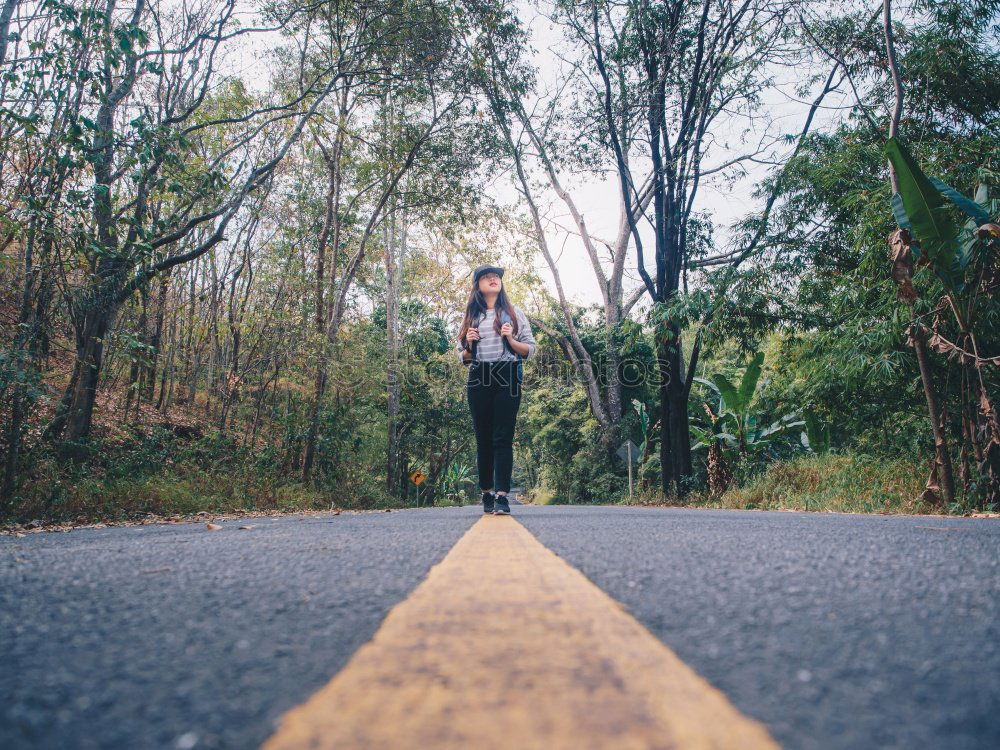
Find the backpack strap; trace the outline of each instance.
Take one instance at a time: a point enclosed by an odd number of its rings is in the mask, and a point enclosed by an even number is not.
[[[471,356],[470,365],[475,362],[477,357],[478,339],[473,341],[470,348]],[[481,319],[478,313],[470,322],[470,327],[478,328]]]
[[[523,359],[521,355],[513,350],[506,338],[502,339],[505,350],[516,356],[518,363]],[[514,324],[506,309],[500,309],[500,318],[501,324],[506,323]],[[477,359],[477,349],[479,340],[472,341],[471,350],[472,357],[469,364]],[[477,314],[470,323],[470,327],[478,327],[481,322],[481,317]]]
[[[519,353],[515,352],[506,338],[503,338],[504,347],[507,351],[515,356],[517,361],[520,362],[522,357]],[[501,309],[500,316],[501,324],[506,323],[511,323],[513,326],[513,322],[509,314],[506,309]]]

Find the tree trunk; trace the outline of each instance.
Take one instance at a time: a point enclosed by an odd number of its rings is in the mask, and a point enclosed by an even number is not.
[[[62,401],[66,408],[55,418],[59,425],[57,434],[61,434],[66,441],[75,442],[89,437],[104,351],[105,338],[117,312],[116,308],[90,309],[86,314],[77,337],[76,359],[73,376]]]
[[[620,423],[622,412],[622,393],[620,375],[620,358],[616,333],[618,321],[607,323],[605,330],[606,341],[605,352],[605,374],[608,381],[605,388],[608,420],[607,428],[602,433],[602,438],[606,444],[606,448],[612,455],[617,449],[620,436]]]
[[[709,492],[715,497],[720,497],[724,494],[732,479],[732,474],[726,462],[721,442],[714,439],[708,453],[708,478]]]
[[[187,331],[185,351],[187,356],[185,366],[186,402],[194,407],[197,388],[197,376],[199,368],[198,362],[199,354],[196,350],[194,336],[195,325],[198,318],[196,314],[197,285],[198,267],[201,263],[200,259],[191,265],[188,286],[189,299],[188,304],[189,316]]]
[[[157,307],[155,313],[153,332],[148,341],[151,353],[151,361],[143,379],[143,389],[142,398],[147,402],[152,402],[154,395],[154,389],[156,377],[157,364],[161,354],[161,345],[167,293],[170,273],[166,272],[160,279],[160,285],[157,298]],[[143,333],[145,338],[145,325],[143,325]]]
[[[313,400],[308,417],[309,425],[303,448],[301,467],[301,476],[303,483],[310,480],[314,464],[319,427],[319,421],[327,384],[331,342],[330,337],[330,315],[333,306],[324,301],[326,253],[332,235],[333,241],[333,272],[330,276],[335,276],[336,263],[341,233],[341,224],[339,214],[342,179],[340,163],[343,146],[343,132],[339,130],[332,155],[320,144],[327,165],[329,178],[327,189],[325,219],[317,244],[316,305],[315,329],[317,338],[317,356]]]
[[[687,403],[687,389],[681,375],[683,364],[683,355],[680,344],[680,331],[672,326],[670,331],[671,339],[661,339],[658,343],[658,356],[660,379],[659,393],[660,401],[660,429],[661,489],[666,497],[684,498],[690,489],[688,479],[692,473],[691,447]]]
[[[0,65],[6,60],[6,54],[9,38],[9,32],[10,22],[16,9],[19,4],[19,0],[4,0],[0,13]]]
[[[400,489],[396,479],[399,475],[398,468],[402,439],[399,429],[399,417],[401,397],[399,378],[399,361],[401,345],[399,310],[402,287],[402,274],[405,258],[408,233],[407,215],[404,208],[397,223],[397,212],[392,210],[385,231],[387,288],[386,293],[387,340],[387,490],[391,497],[400,497]]]
[[[661,435],[660,443],[661,491],[665,497],[670,497],[674,480],[673,442],[670,438],[670,427],[672,420],[670,389],[670,368],[667,353],[667,346],[662,341],[657,344],[658,357],[659,383],[658,391],[659,395]]]
[[[138,417],[140,413],[138,405],[144,385],[143,378],[146,369],[141,360],[133,356],[130,365],[128,383],[124,408],[123,421],[128,422],[130,409],[133,399],[136,403],[136,416]],[[145,342],[147,337],[146,329],[148,324],[147,303],[146,295],[142,294],[140,299],[141,309],[136,331],[141,341]]]
[[[1000,507],[1000,416],[985,391],[981,389],[980,394],[977,427],[977,442],[981,447],[982,459],[979,463],[979,474],[985,481],[986,492],[982,502],[981,507],[988,505],[994,508]]]
[[[178,322],[178,314],[176,308],[172,313],[169,331],[169,348],[167,360],[165,367],[165,396],[161,393],[163,404],[161,411],[164,415],[168,414],[174,403],[175,397],[176,371],[176,359],[178,352],[177,340]]]
[[[917,359],[931,423],[935,446],[935,468],[938,472],[945,504],[949,505],[954,502],[955,495],[952,463],[937,397],[933,382],[923,329],[914,323],[911,327],[911,338]]]
[[[38,358],[39,322],[42,318],[45,295],[39,292],[39,308],[35,307],[36,284],[37,276],[34,270],[34,248],[36,233],[32,226],[28,233],[24,247],[23,263],[24,275],[18,324],[18,332],[14,341],[14,351],[26,351],[29,355],[30,366],[35,366]],[[21,383],[15,382],[12,387],[10,417],[7,432],[3,479],[0,489],[0,499],[11,499],[16,483],[22,434],[27,419],[26,398]]]

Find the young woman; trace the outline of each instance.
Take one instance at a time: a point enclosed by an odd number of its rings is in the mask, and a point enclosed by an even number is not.
[[[460,361],[469,366],[467,394],[477,444],[477,463],[484,513],[510,514],[508,497],[513,459],[513,438],[516,415],[520,404],[523,370],[521,362],[532,355],[536,346],[526,315],[510,303],[502,287],[503,267],[486,264],[474,269],[472,286],[456,345],[456,353]]]

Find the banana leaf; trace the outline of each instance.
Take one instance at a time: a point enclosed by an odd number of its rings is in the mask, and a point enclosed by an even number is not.
[[[992,218],[985,207],[978,202],[978,196],[985,190],[985,185],[980,185],[977,191],[977,200],[970,199],[951,186],[936,178],[930,176],[929,181],[943,196],[954,204],[974,222],[976,226],[991,222]]]
[[[718,433],[717,437],[723,439],[730,447],[734,447],[738,446],[738,440],[736,436],[730,433],[722,432]]]
[[[737,415],[731,411],[726,411],[721,414],[715,426],[717,431],[727,428],[734,432],[739,432],[739,421]]]
[[[906,230],[912,234],[912,226],[905,212],[901,196],[897,193],[892,194],[891,203],[894,216],[898,226],[902,229]]]
[[[728,409],[736,411],[740,411],[739,393],[729,380],[723,374],[717,373],[712,375],[712,379],[722,397],[723,403],[723,411]]]
[[[708,447],[716,440],[716,436],[711,431],[703,429],[694,425],[689,425],[689,428],[693,436],[697,440],[697,444],[691,448],[695,450],[701,447]]]
[[[915,240],[920,244],[921,251],[940,269],[950,269],[955,250],[958,226],[949,211],[944,197],[921,170],[900,140],[896,138],[889,138],[885,148],[886,154],[895,169],[899,185],[899,194]]]
[[[721,393],[718,387],[715,383],[710,380],[704,378],[698,377],[694,377],[693,381],[698,383],[707,387],[721,397]]]
[[[957,279],[964,277],[964,273],[972,259],[977,240],[977,231],[979,226],[990,222],[992,218],[984,206],[988,195],[986,186],[981,184],[977,189],[976,198],[970,199],[946,183],[931,176],[930,181],[944,197],[953,203],[969,218],[959,232],[955,255],[951,268],[952,275]],[[965,285],[963,280],[956,284],[956,291],[961,292]]]
[[[819,419],[812,411],[805,413],[805,426],[806,428],[801,437],[803,446],[817,454],[826,452],[829,448],[830,440],[830,426],[826,423],[821,423]]]
[[[743,376],[739,389],[740,405],[745,408],[751,401],[761,373],[761,368],[764,357],[764,352],[758,352],[748,366]]]
[[[976,193],[974,197],[976,203],[985,208],[989,213],[989,207],[988,187],[984,182],[978,185]]]

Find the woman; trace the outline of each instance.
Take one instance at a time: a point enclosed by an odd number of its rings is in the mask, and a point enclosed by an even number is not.
[[[513,459],[513,438],[516,415],[520,402],[523,375],[522,360],[531,356],[537,346],[525,313],[511,305],[502,287],[503,267],[486,264],[474,269],[472,287],[456,345],[458,359],[470,368],[467,386],[467,393],[477,445],[477,462],[484,513],[510,514],[508,497]]]

